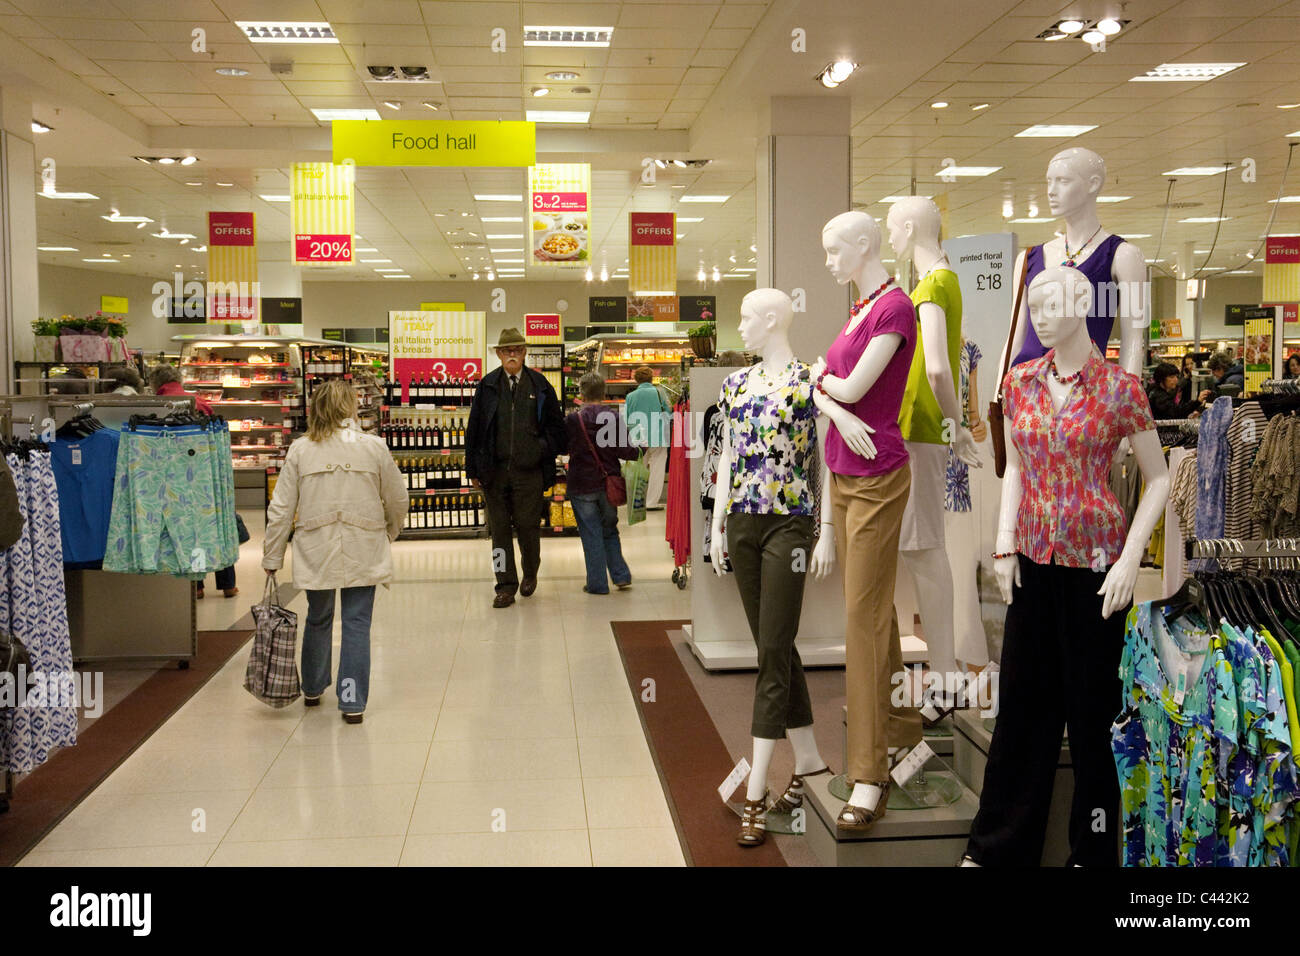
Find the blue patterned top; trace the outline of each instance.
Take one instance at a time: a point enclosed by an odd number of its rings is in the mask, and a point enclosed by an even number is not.
[[[813,383],[809,377],[809,367],[795,360],[785,372],[783,384],[769,394],[756,394],[746,390],[750,375],[759,376],[758,365],[733,371],[723,382],[718,409],[726,417],[733,464],[727,513],[814,515],[816,511],[812,473],[818,451],[815,418],[818,412],[813,400]]]
[[[1225,508],[1225,480],[1228,454],[1227,433],[1233,414],[1232,402],[1224,397],[1214,401],[1202,416],[1198,434],[1197,459],[1197,490],[1195,536],[1199,539],[1223,538],[1224,534]],[[1214,559],[1198,559],[1202,568]]]

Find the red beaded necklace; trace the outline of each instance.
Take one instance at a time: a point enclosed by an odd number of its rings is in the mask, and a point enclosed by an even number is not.
[[[856,301],[851,308],[851,314],[855,316],[868,306],[871,302],[887,289],[894,282],[894,278],[891,276],[878,288],[867,296]]]

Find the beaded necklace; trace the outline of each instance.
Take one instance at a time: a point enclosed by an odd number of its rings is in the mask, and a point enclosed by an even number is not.
[[[1102,226],[1100,226],[1086,242],[1072,253],[1069,247],[1068,236],[1063,236],[1066,258],[1060,265],[1070,267],[1075,267],[1077,260],[1085,250],[1102,230]]]
[[[869,305],[895,281],[891,275],[880,287],[865,297],[856,301],[851,308],[851,314],[854,318],[859,314]]]

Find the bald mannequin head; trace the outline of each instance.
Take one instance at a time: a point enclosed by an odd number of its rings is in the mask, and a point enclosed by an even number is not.
[[[1028,285],[1027,296],[1031,321],[1041,343],[1048,348],[1056,347],[1060,342],[1078,334],[1087,335],[1086,319],[1092,307],[1093,291],[1091,283],[1078,269],[1064,266],[1054,266],[1044,270]]]
[[[742,299],[740,330],[742,341],[746,349],[765,355],[774,341],[788,343],[788,335],[793,319],[793,306],[791,298],[783,291],[772,288],[760,288],[749,293]]]
[[[889,232],[890,245],[898,258],[910,260],[917,245],[938,250],[941,225],[941,214],[937,205],[930,199],[915,196],[902,199],[892,205],[886,221]]]
[[[1104,160],[1093,151],[1078,146],[1062,151],[1054,156],[1047,168],[1047,196],[1052,214],[1068,218],[1077,211],[1090,206],[1095,208],[1096,199],[1106,181],[1106,168]]]
[[[836,216],[826,223],[823,229],[823,247],[826,253],[826,267],[841,286],[851,281],[868,262],[875,261],[877,268],[884,269],[879,264],[881,241],[881,231],[874,218],[860,211],[851,211]]]

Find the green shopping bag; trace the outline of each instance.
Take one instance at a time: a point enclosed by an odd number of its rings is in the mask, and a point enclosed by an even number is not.
[[[627,521],[630,526],[646,520],[646,499],[649,481],[649,467],[644,461],[644,452],[634,461],[623,462],[622,471],[627,489]]]

